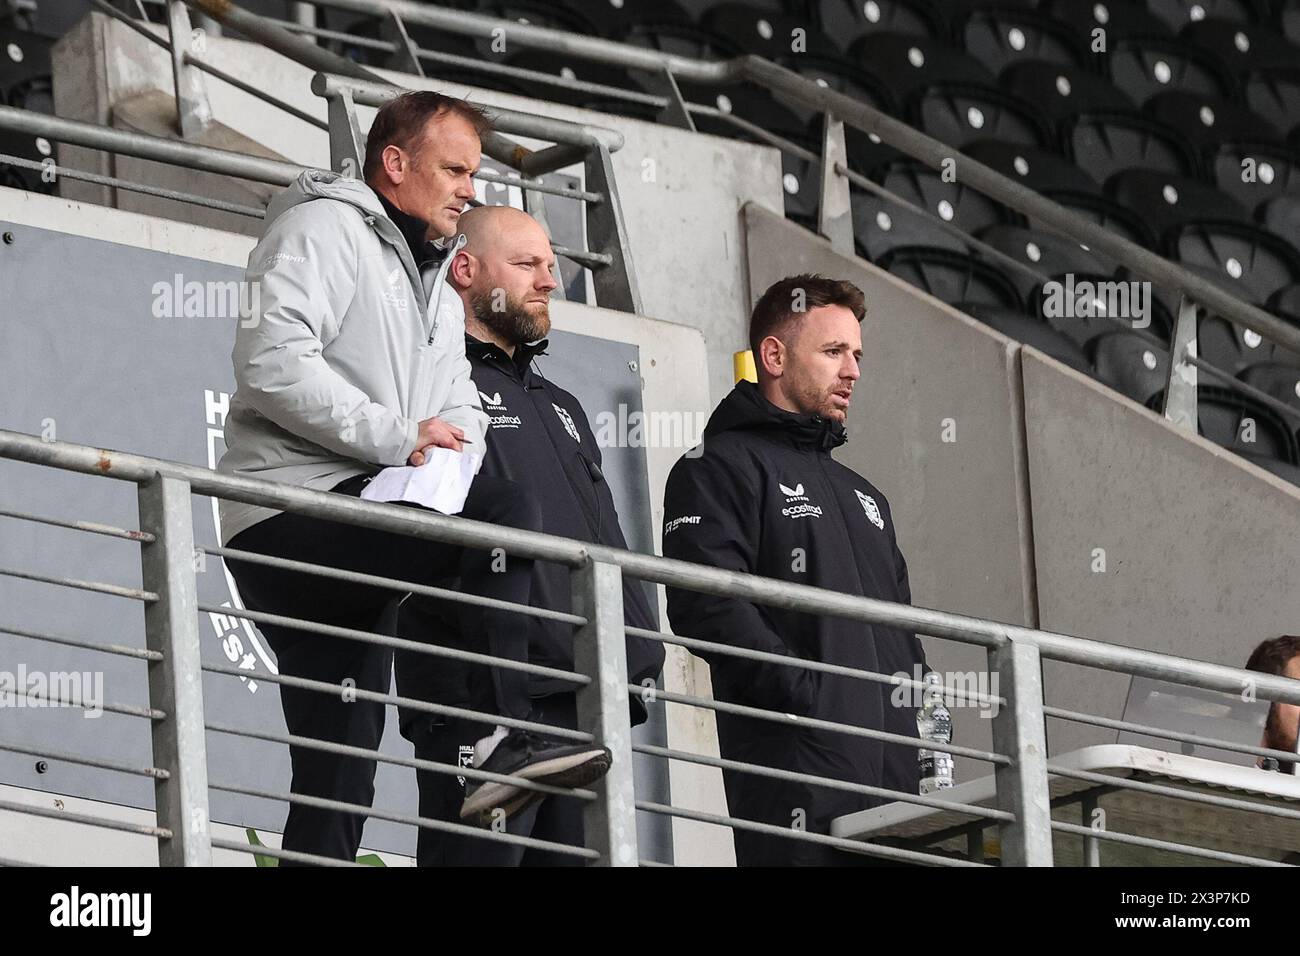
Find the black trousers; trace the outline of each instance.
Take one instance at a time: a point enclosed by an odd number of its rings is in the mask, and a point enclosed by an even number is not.
[[[574,856],[543,849],[515,845],[480,837],[420,828],[416,861],[421,866],[581,866],[584,861]],[[417,758],[444,763],[467,765],[472,758],[474,742],[492,729],[480,723],[453,718],[438,716],[421,719],[407,728]],[[505,822],[506,833],[577,846],[583,846],[583,802],[569,797],[547,796]],[[460,824],[459,810],[466,793],[462,777],[417,770],[420,816]],[[562,694],[535,699],[529,720],[576,729],[576,712],[573,694]]]
[[[529,603],[532,561],[285,512],[246,529],[228,543],[232,548],[431,585],[458,575],[466,592],[523,604]],[[248,609],[361,630],[375,630],[389,605],[401,595],[391,590],[229,559],[227,563]],[[391,685],[393,649],[278,625],[258,624],[276,654],[280,674],[387,694]],[[289,734],[376,750],[382,738],[386,706],[349,695],[280,685],[280,697]],[[302,746],[291,746],[292,792],[371,807],[374,796],[375,760],[341,756]],[[289,808],[282,845],[286,849],[345,859],[356,858],[366,815],[293,804]],[[457,646],[522,662],[527,661],[527,619],[513,612],[459,605],[460,624]],[[515,528],[541,531],[541,513],[534,497],[512,481],[481,475],[475,478],[461,516]],[[531,711],[526,675],[518,671],[481,668],[457,673],[473,684],[462,692],[474,710],[523,718]],[[331,491],[358,496],[368,478],[361,476],[342,482]],[[426,640],[438,645],[443,635],[429,634]]]

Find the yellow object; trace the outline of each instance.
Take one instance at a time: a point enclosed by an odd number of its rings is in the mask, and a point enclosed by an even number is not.
[[[756,367],[752,350],[744,350],[733,353],[733,366],[735,381],[746,380],[757,383]]]

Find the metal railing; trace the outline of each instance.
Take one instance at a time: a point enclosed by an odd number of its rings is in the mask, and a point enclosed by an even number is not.
[[[935,170],[952,170],[962,183],[1057,233],[1118,261],[1132,273],[1180,295],[1169,343],[1119,316],[1097,315],[1098,320],[1134,334],[1170,359],[1165,382],[1163,412],[1173,422],[1194,432],[1198,429],[1197,372],[1202,372],[1294,423],[1300,423],[1300,410],[1197,356],[1197,322],[1203,314],[1214,314],[1295,352],[1300,352],[1300,328],[1240,299],[1217,284],[1069,210],[1029,188],[871,106],[760,57],[745,56],[723,61],[701,60],[511,20],[405,0],[321,0],[315,5],[380,18],[385,40],[295,22],[256,17],[223,0],[169,0],[185,4],[255,40],[296,58],[305,47],[320,49],[297,35],[310,35],[395,54],[394,67],[423,75],[421,62],[444,63],[570,91],[588,92],[656,108],[661,120],[694,130],[693,115],[705,115],[726,121],[794,156],[821,165],[818,230],[843,255],[855,255],[849,189],[855,185],[926,218],[940,228],[956,232],[979,254],[1042,281],[1052,278],[967,234],[930,211],[919,208],[849,168],[843,126],[853,127]],[[662,95],[591,83],[492,61],[421,49],[411,38],[407,26],[429,27],[471,39],[490,40],[505,34],[512,45],[545,50],[583,60],[642,71],[652,76]],[[715,85],[749,82],[824,116],[821,156],[715,107],[683,100],[678,79]]]
[[[1300,682],[956,614],[881,601],[584,542],[227,474],[185,464],[0,430],[0,458],[137,484],[141,528],[120,528],[81,520],[32,516],[9,503],[0,516],[139,542],[143,585],[139,589],[0,568],[0,575],[111,594],[144,604],[145,648],[92,642],[0,622],[0,631],[26,640],[45,641],[144,660],[150,676],[148,705],[112,705],[116,713],[147,721],[153,744],[153,762],[145,768],[0,741],[0,748],[152,777],[156,785],[156,823],[128,823],[90,814],[58,817],[156,838],[162,864],[206,865],[213,847],[309,862],[343,863],[211,836],[209,790],[360,813],[399,823],[553,850],[604,865],[636,865],[636,812],[682,818],[899,861],[956,866],[983,861],[859,841],[635,798],[633,753],[853,793],[869,802],[895,801],[962,814],[971,833],[996,826],[1005,865],[1051,865],[1053,833],[1162,849],[1219,861],[1271,865],[1274,861],[1131,834],[1101,832],[1052,819],[1048,778],[1080,773],[1054,768],[1047,758],[1044,719],[1103,720],[1043,705],[1041,661],[1063,661],[1234,693],[1249,685],[1260,698],[1300,704]],[[995,706],[992,751],[952,743],[950,753],[992,764],[998,800],[992,807],[888,789],[870,782],[824,777],[631,741],[627,695],[645,695],[646,688],[627,681],[624,635],[678,645],[696,653],[722,654],[894,686],[921,687],[908,677],[774,655],[623,624],[622,576],[776,608],[842,618],[983,646],[999,683],[978,702]],[[578,728],[569,729],[356,688],[357,699],[530,729],[578,741],[596,741],[611,749],[614,769],[590,790],[569,790],[453,765],[389,755],[335,743],[236,728],[205,713],[200,673],[240,677],[240,669],[201,661],[198,618],[208,611],[328,636],[559,678],[575,685]],[[575,670],[569,672],[362,630],[201,603],[196,594],[191,495],[206,495],[429,540],[558,563],[571,569],[574,602],[570,612],[507,604],[512,612],[574,625]],[[505,782],[585,804],[585,846],[577,847],[225,780],[208,781],[205,738],[208,732],[324,750],[432,772]],[[780,726],[826,731],[917,748],[917,737],[657,689],[652,701],[747,717]],[[218,547],[198,550],[218,558],[237,558],[445,600],[488,600],[461,592]],[[1300,810],[1105,776],[1104,787],[1170,795],[1195,803],[1296,819]],[[331,695],[346,689],[340,685],[281,674],[258,679]],[[1187,735],[1181,738],[1294,763],[1297,755]],[[42,808],[6,802],[0,810],[52,814]],[[1119,721],[1106,725],[1179,737]]]

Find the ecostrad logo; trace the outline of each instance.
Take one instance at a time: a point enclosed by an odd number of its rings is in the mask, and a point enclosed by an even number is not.
[[[77,885],[73,885],[68,893],[56,893],[51,898],[50,923],[52,927],[129,927],[135,937],[148,936],[151,931],[151,894],[147,892],[119,893],[82,893]]]

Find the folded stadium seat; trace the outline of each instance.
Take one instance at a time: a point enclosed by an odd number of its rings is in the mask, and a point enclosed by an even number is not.
[[[1255,70],[1248,74],[1243,84],[1243,95],[1249,108],[1266,120],[1276,129],[1284,133],[1300,130],[1300,69]]]
[[[1190,23],[1180,31],[1180,37],[1213,55],[1235,74],[1244,75],[1253,70],[1280,68],[1294,68],[1300,60],[1300,49],[1270,27],[1245,24],[1208,18]]]
[[[1165,22],[1148,11],[1139,0],[1043,0],[1038,9],[1071,31],[1088,50],[1097,66],[1108,55],[1115,41],[1135,37],[1150,37],[1160,39],[1171,39],[1175,32]],[[1092,53],[1094,32],[1099,29],[1103,31],[1099,36],[1105,40],[1105,52]]]
[[[1194,175],[1200,168],[1195,153],[1177,131],[1155,120],[1136,113],[1086,112],[1067,122],[1061,132],[1066,154],[1098,180],[1104,182],[1115,173],[1128,169],[1146,169],[1187,176]]]
[[[1019,292],[1027,302],[1032,301],[1031,296],[1046,278],[1057,277],[1069,273],[1108,276],[1115,274],[1116,265],[1113,261],[1101,256],[1058,234],[1013,224],[995,224],[980,231],[978,238],[994,248],[1039,273],[1042,278],[1035,279],[1025,272],[1006,270],[1007,274],[1017,286]]]
[[[1204,168],[1212,164],[1214,151],[1223,141],[1248,141],[1263,145],[1283,145],[1283,134],[1261,117],[1246,108],[1220,98],[1197,93],[1167,91],[1148,98],[1143,108],[1148,115],[1174,128],[1195,149]]]
[[[823,32],[838,39],[847,48],[860,37],[872,32],[888,32],[944,38],[949,35],[949,28],[939,3],[928,0],[809,0],[808,5],[812,20]]]
[[[1251,224],[1220,222],[1192,222],[1181,228],[1171,237],[1167,247],[1171,257],[1185,265],[1217,270],[1239,286],[1247,300],[1259,304],[1265,303],[1274,292],[1287,285],[1300,281],[1300,253],[1286,240]]]
[[[0,154],[39,163],[54,157],[53,145],[47,139],[26,134],[0,130]],[[27,190],[53,195],[56,190],[56,184],[43,181],[41,171],[16,166],[0,161],[0,186]]]
[[[1101,186],[1076,164],[1048,150],[990,140],[980,140],[965,147],[963,151],[967,156],[1040,193],[1057,190],[1081,193],[1101,194]]]
[[[1138,103],[1144,102],[1149,96],[1171,89],[1228,97],[1236,94],[1237,84],[1232,72],[1212,55],[1188,42],[1175,38],[1166,39],[1144,36],[1113,40],[1101,66],[1113,83]]]
[[[1276,291],[1270,296],[1267,304],[1270,311],[1295,325],[1300,326],[1300,284],[1292,284]]]
[[[588,36],[598,34],[598,27],[572,4],[553,0],[466,0],[455,5],[482,15],[561,30]],[[490,53],[491,40],[480,41],[484,54]],[[507,53],[510,47],[507,33]]]
[[[1300,239],[1300,194],[1277,196],[1261,204],[1256,213],[1256,219],[1263,228],[1275,235],[1288,240],[1294,247]]]
[[[913,98],[910,113],[913,123],[930,136],[959,150],[969,143],[988,138],[1035,147],[1047,147],[1054,141],[1052,132],[1030,105],[1011,94],[995,89],[970,84],[941,82],[930,87]]]
[[[1276,11],[1276,21],[1283,35],[1294,43],[1300,44],[1300,0],[1277,0],[1275,5]]]
[[[53,115],[51,51],[55,40],[30,31],[0,26],[0,103]]]
[[[838,42],[820,31],[807,17],[789,16],[755,8],[752,4],[729,2],[722,2],[710,8],[701,18],[701,25],[717,34],[728,37],[745,53],[764,57],[787,65],[795,59],[804,55],[816,57],[837,57],[843,52]]]
[[[1169,341],[1170,315],[1158,298],[1149,295],[1145,302],[1133,299],[1135,290],[1132,284],[1115,278],[1111,273],[1072,273],[1054,275],[1050,281],[1034,289],[1030,297],[1030,314],[1052,327],[1083,347],[1101,335],[1118,331],[1143,330],[1165,342]],[[1144,314],[1139,311],[1144,304],[1147,310]]]
[[[1228,194],[1199,180],[1146,170],[1127,170],[1114,175],[1106,182],[1106,191],[1115,201],[1134,212],[1148,224],[1162,244],[1173,232],[1189,222],[1218,220],[1246,223],[1251,221],[1250,212]]]
[[[958,302],[955,306],[991,328],[1017,341],[1035,348],[1053,358],[1085,374],[1092,374],[1086,355],[1072,340],[1044,323],[1015,310],[982,302]]]
[[[1231,195],[1245,208],[1257,210],[1269,200],[1285,194],[1300,194],[1300,154],[1286,148],[1261,146],[1249,143],[1225,143],[1219,147],[1211,163],[1213,178],[1219,189]]]
[[[1081,217],[1106,228],[1127,240],[1147,248],[1155,246],[1155,238],[1146,224],[1132,212],[1104,196],[1091,192],[1079,192],[1061,189],[1054,189],[1044,194],[1050,199]],[[1046,228],[1031,219],[1029,225],[1035,228]]]
[[[885,84],[843,56],[823,57],[805,55],[791,58],[786,67],[802,76],[812,80],[820,86],[834,90],[892,115],[900,115],[900,108]],[[846,139],[858,139],[862,150],[862,163],[854,167],[861,171],[878,166],[885,161],[901,158],[902,154],[880,144],[878,139],[868,142],[866,133],[846,126]],[[816,120],[817,136],[821,135],[823,114],[777,93],[776,98],[810,125]]]
[[[1294,365],[1266,362],[1253,365],[1246,368],[1237,376],[1243,381],[1257,388],[1296,410],[1298,415],[1292,420],[1296,428],[1300,428],[1300,369]]]
[[[1297,438],[1283,416],[1268,406],[1232,389],[1214,385],[1198,384],[1198,432],[1204,437],[1223,447],[1227,448],[1258,465],[1286,477],[1294,473],[1290,469],[1276,470],[1270,464],[1276,461],[1294,467],[1297,463]],[[1163,402],[1163,390],[1147,404],[1158,411]]]
[[[878,263],[882,268],[946,303],[964,308],[974,303],[1006,309],[1024,317],[1023,304],[1014,286],[999,269],[984,260],[946,249],[918,247],[906,247],[893,250]]]
[[[1246,25],[1257,23],[1262,12],[1260,5],[1247,0],[1146,0],[1151,13],[1163,20],[1175,33],[1191,23],[1209,19]]]
[[[1140,404],[1145,405],[1165,388],[1168,378],[1170,358],[1166,350],[1155,347],[1140,335],[1127,331],[1111,331],[1098,336],[1090,342],[1086,351],[1097,379]]]
[[[1048,17],[1029,9],[1000,7],[994,9],[974,10],[956,29],[960,47],[995,74],[1000,73],[1011,64],[1034,60],[1079,67],[1086,58],[1085,49],[1080,42],[1084,38]]]
[[[962,182],[945,182],[940,173],[913,161],[893,165],[884,176],[882,185],[892,193],[972,235],[996,223],[1006,221],[1009,215],[997,203]],[[926,217],[922,217],[881,197],[855,190],[850,196],[858,251],[873,262],[879,262],[891,250],[904,246],[928,246],[958,251],[965,250],[965,243]]]
[[[561,0],[561,5],[581,16],[593,26],[600,37],[618,40],[625,36],[632,27],[638,24],[661,22],[691,23],[693,18],[676,0]]]
[[[622,69],[548,51],[521,48],[505,59],[507,65],[586,82],[637,92],[644,92],[641,80]],[[545,100],[652,121],[657,117],[659,110],[651,105],[634,102],[610,93],[567,89],[559,86],[537,83],[532,95]]]
[[[1056,130],[1066,121],[1085,111],[1131,112],[1137,108],[1129,97],[1106,78],[1078,67],[1039,61],[1028,61],[1012,64],[999,77],[1000,86],[1030,104]]]
[[[887,84],[896,101],[906,109],[914,95],[941,82],[958,82],[996,88],[996,77],[975,59],[941,41],[930,37],[884,32],[867,34],[855,41],[850,49],[850,59]]]
[[[1264,364],[1281,366],[1300,372],[1300,356],[1262,337],[1258,334],[1214,315],[1204,315],[1198,325],[1197,355],[1233,376],[1240,376],[1249,367]]]

